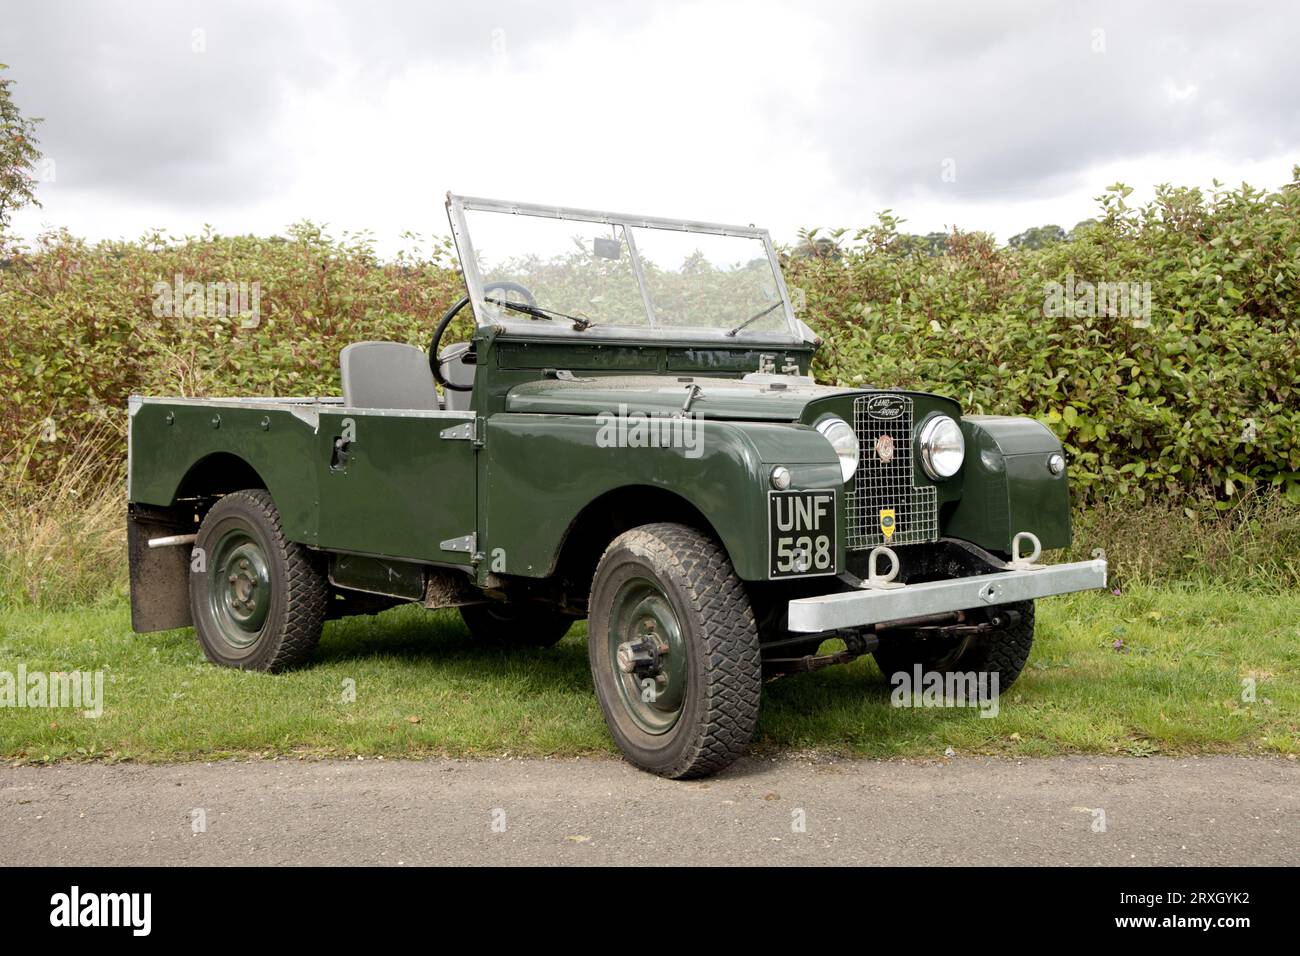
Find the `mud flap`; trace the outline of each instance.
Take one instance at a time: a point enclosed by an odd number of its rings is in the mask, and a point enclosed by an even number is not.
[[[148,546],[149,539],[193,532],[192,524],[177,521],[172,515],[130,512],[127,517],[131,615],[133,632],[144,633],[192,626],[188,584],[192,549],[188,546],[171,546],[152,549]]]

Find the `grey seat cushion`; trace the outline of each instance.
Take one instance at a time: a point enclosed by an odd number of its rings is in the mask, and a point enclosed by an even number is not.
[[[360,342],[348,345],[341,351],[340,362],[344,401],[350,407],[428,410],[439,410],[440,404],[425,351],[415,346],[391,342]]]
[[[453,384],[473,386],[474,381],[475,365],[463,361],[470,347],[470,343],[460,342],[448,346],[439,353],[442,374],[445,379]],[[458,391],[451,389],[444,389],[444,397],[445,407],[449,410],[467,410],[471,407],[472,391]]]

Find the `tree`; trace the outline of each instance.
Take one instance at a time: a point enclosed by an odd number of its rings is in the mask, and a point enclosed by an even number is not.
[[[41,206],[33,191],[36,180],[33,174],[36,164],[41,158],[33,132],[40,119],[23,117],[13,101],[9,90],[13,82],[0,72],[0,175],[0,233],[7,228],[13,212],[27,205]],[[7,70],[6,64],[0,64],[0,71]]]
[[[1066,233],[1059,225],[1049,224],[1038,227],[1033,227],[1012,237],[1009,241],[1009,245],[1014,248],[1023,248],[1031,250],[1039,249],[1051,243],[1062,241],[1066,239]]]
[[[931,257],[944,255],[947,250],[949,237],[948,233],[935,231],[923,235],[917,234],[908,234],[900,235],[898,248],[906,254],[922,255]]]
[[[1089,218],[1080,221],[1072,228],[1067,237],[1067,241],[1074,241],[1080,238],[1085,231],[1097,225],[1097,219]]]

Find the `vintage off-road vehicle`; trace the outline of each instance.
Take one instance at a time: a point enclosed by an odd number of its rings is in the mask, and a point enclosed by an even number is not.
[[[459,610],[470,632],[481,639],[549,647],[585,616],[592,679],[610,731],[627,758],[642,768],[673,777],[701,776],[730,764],[754,734],[764,674],[812,670],[872,652],[885,674],[906,670],[994,673],[1005,690],[1031,652],[1035,598],[1105,585],[1105,559],[1051,566],[1038,564],[1039,550],[1066,547],[1071,537],[1066,469],[1061,446],[1045,426],[1025,418],[966,416],[951,398],[900,389],[819,387],[808,374],[817,336],[795,316],[769,234],[765,230],[448,196],[448,212],[468,292],[438,324],[428,350],[396,342],[357,342],[342,350],[342,397],[130,400],[129,537],[133,626],[140,632],[192,625],[209,660],[227,666],[274,671],[306,662],[328,617],[377,611],[403,601]],[[467,304],[477,324],[471,341],[443,345],[444,332]]]

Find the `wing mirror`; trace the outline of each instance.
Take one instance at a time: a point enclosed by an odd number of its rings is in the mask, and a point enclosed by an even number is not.
[[[595,256],[616,261],[622,258],[622,244],[621,240],[602,237],[594,237],[593,242],[593,251]]]

